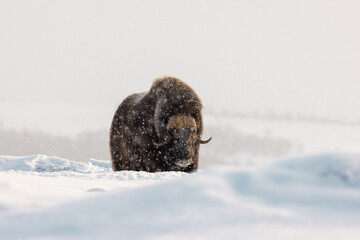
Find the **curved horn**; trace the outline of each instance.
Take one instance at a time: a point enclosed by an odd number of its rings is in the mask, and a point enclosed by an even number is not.
[[[154,146],[159,147],[163,146],[168,143],[169,143],[170,139],[171,139],[170,135],[168,135],[163,142],[157,143],[158,142],[153,142]]]
[[[165,141],[158,143],[154,142],[154,144],[153,142],[154,146],[158,147],[165,146],[163,145],[167,144],[168,141],[166,139]]]
[[[209,143],[212,139],[212,137],[211,137],[207,140],[203,140],[199,139],[199,143],[201,144],[205,144]]]

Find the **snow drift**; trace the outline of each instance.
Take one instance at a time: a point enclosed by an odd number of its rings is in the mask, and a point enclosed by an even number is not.
[[[0,185],[3,189],[0,199],[0,239],[96,239],[110,237],[120,239],[181,239],[187,237],[194,239],[262,239],[339,239],[358,239],[360,235],[360,155],[329,154],[284,160],[252,170],[229,169],[209,169],[190,174],[172,172],[162,173],[126,172],[112,173],[109,162],[94,160],[84,163],[73,162],[58,158],[41,155],[25,157],[0,157]],[[29,200],[31,204],[25,202],[13,203],[15,196]],[[41,198],[49,198],[54,203],[50,205]],[[15,184],[16,181],[26,184],[28,188]],[[62,197],[50,197],[60,191]],[[47,181],[46,194],[41,191]]]

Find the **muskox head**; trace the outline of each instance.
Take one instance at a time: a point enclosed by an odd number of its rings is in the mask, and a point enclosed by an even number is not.
[[[165,140],[159,143],[153,143],[157,148],[164,147],[167,152],[164,156],[166,162],[171,165],[174,165],[174,170],[178,168],[187,168],[192,166],[197,165],[199,144],[205,144],[210,142],[211,138],[205,141],[201,139],[201,135],[200,126],[198,126],[194,118],[188,115],[178,114],[170,117],[166,125],[166,131],[164,132],[165,136],[159,136],[159,139],[163,139]]]

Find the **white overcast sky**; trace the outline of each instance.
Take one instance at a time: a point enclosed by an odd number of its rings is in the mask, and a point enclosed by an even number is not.
[[[182,79],[195,89],[206,108],[221,110],[251,111],[306,114],[351,120],[360,120],[360,2],[345,0],[304,0],[300,1],[282,0],[265,1],[251,0],[246,1],[236,0],[135,0],[129,1],[111,0],[0,0],[0,126],[11,128],[34,128],[54,131],[60,133],[108,127],[116,107],[130,93],[148,89],[155,77],[171,74]]]

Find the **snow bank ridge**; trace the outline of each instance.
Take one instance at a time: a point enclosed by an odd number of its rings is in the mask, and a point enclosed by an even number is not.
[[[107,171],[110,167],[110,162],[98,160],[91,159],[85,163],[71,161],[57,157],[51,157],[39,154],[38,155],[26,156],[22,157],[4,156],[0,156],[0,171],[7,171],[11,170],[18,171],[26,171],[47,172],[70,171],[83,173],[98,172],[102,172]]]
[[[151,173],[145,172],[123,171],[117,173],[112,170],[110,161],[90,159],[86,162],[82,162],[70,161],[62,158],[38,154],[36,155],[18,157],[10,156],[0,156],[0,171],[6,172],[13,171],[29,174],[41,175],[51,177],[61,176],[82,178],[99,179],[114,179],[126,181],[131,180],[161,180],[172,179],[188,175],[187,173],[179,172],[165,172]]]
[[[323,154],[320,155],[296,158],[275,163],[268,171],[278,175],[281,171],[283,177],[288,176],[284,179],[289,182],[299,181],[299,177],[302,181],[302,182],[310,184],[317,181],[328,184],[340,183],[348,185],[360,187],[360,155],[354,154]]]
[[[258,171],[256,175],[266,178],[278,179],[283,183],[300,182],[309,184],[314,182],[330,184],[344,184],[352,186],[360,186],[360,155],[352,154],[324,154],[320,155],[282,160],[269,165]],[[110,161],[90,159],[86,162],[81,162],[71,161],[61,158],[37,154],[37,155],[18,157],[10,156],[0,156],[0,171],[13,171],[47,173],[60,173],[68,175],[72,173],[87,174],[101,174],[105,176],[116,176],[116,178],[123,177],[130,180],[133,179],[135,180],[140,178],[147,179],[166,179],[188,175],[178,172],[165,172],[155,173],[124,171],[120,173],[116,174],[112,171]],[[280,180],[279,176],[282,176]]]

